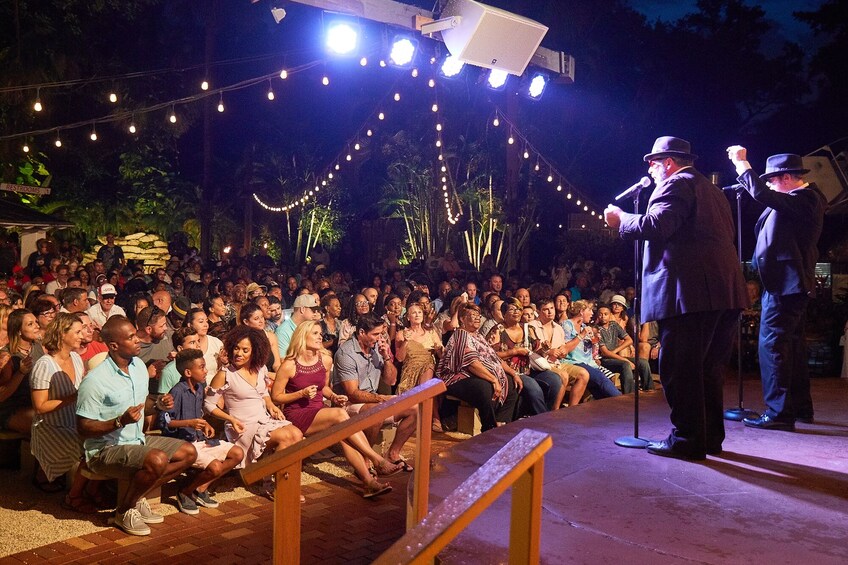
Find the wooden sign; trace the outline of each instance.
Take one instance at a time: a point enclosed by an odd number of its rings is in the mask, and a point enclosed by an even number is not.
[[[0,190],[12,192],[39,195],[48,195],[52,192],[50,188],[30,186],[26,185],[21,185],[9,183],[0,183]]]

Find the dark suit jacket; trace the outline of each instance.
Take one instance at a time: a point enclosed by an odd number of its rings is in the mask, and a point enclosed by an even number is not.
[[[756,225],[755,231],[757,238],[753,260],[754,266],[758,270],[765,290],[774,295],[806,294],[815,290],[815,265],[818,258],[817,242],[822,231],[826,199],[815,184],[786,193],[772,191],[751,169],[737,178],[755,200],[766,207]]]
[[[645,215],[622,213],[619,231],[623,239],[644,239],[646,243],[643,262],[642,297],[642,321],[655,321],[687,313],[745,308],[748,304],[744,280],[734,243],[734,228],[730,206],[721,191],[698,171],[691,167],[686,167],[659,184],[652,193]]]

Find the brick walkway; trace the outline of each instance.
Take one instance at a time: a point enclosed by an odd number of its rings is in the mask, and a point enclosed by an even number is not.
[[[273,504],[263,497],[250,496],[239,500],[223,503],[216,509],[202,509],[199,515],[191,516],[180,513],[168,515],[163,523],[151,525],[152,534],[144,537],[130,536],[115,528],[69,539],[1,558],[0,563],[103,564],[137,563],[147,565],[201,562],[206,565],[269,563],[271,557]],[[404,533],[406,514],[405,496],[412,473],[402,473],[386,480],[395,487],[391,493],[368,500],[362,498],[352,477],[322,477],[322,481],[301,488],[307,502],[301,505],[302,516],[301,563],[351,564],[370,563]],[[438,453],[457,442],[444,436],[433,443],[433,452]],[[173,484],[163,492],[162,504],[173,504]]]

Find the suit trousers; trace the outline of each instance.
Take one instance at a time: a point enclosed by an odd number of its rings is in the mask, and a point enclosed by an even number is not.
[[[764,291],[762,297],[762,307],[759,340],[759,357],[766,414],[773,418],[784,420],[793,420],[797,417],[813,418],[813,406],[811,397],[805,338],[805,315],[809,299],[806,294],[776,295]]]
[[[739,310],[718,310],[683,314],[658,321],[661,346],[659,364],[660,377],[666,399],[671,409],[670,418],[673,428],[667,439],[672,448],[682,453],[695,456],[703,456],[708,451],[720,450],[725,436],[723,413],[723,389],[724,371],[727,366],[736,332]]]

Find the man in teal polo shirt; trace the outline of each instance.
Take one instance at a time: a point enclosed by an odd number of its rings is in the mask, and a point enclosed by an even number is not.
[[[114,524],[131,535],[147,535],[151,532],[147,524],[163,522],[164,518],[152,511],[144,496],[147,492],[179,475],[193,464],[197,456],[196,450],[190,443],[171,438],[155,437],[146,438],[142,430],[145,400],[148,393],[148,374],[145,365],[137,356],[140,351],[140,343],[133,324],[122,315],[108,318],[101,331],[101,335],[109,350],[109,356],[86,376],[79,388],[77,400],[77,426],[79,435],[84,439],[84,448],[88,467],[94,473],[115,478],[130,478],[130,485],[122,500],[118,500]]]

